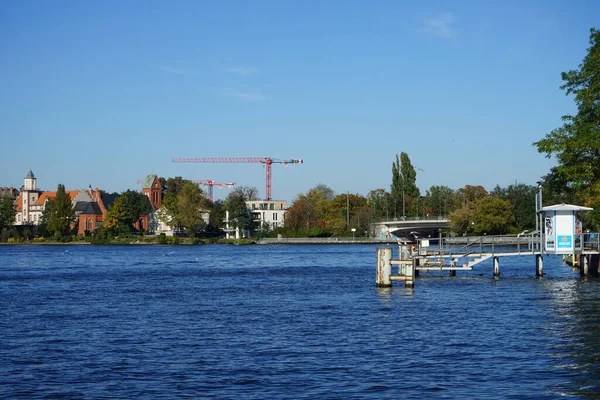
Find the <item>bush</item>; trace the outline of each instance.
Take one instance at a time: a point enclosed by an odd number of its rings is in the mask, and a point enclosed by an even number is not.
[[[0,232],[0,242],[2,243],[6,243],[8,240],[8,232],[7,228],[3,228]]]
[[[157,243],[160,244],[168,244],[168,241],[167,236],[163,233],[161,233],[157,238]]]

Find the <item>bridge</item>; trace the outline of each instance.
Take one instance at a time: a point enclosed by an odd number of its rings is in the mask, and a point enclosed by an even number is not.
[[[372,223],[372,227],[373,237],[380,238],[395,238],[408,237],[412,238],[427,237],[437,237],[439,229],[449,228],[449,219],[444,216],[437,216],[433,217],[403,217],[385,220]]]

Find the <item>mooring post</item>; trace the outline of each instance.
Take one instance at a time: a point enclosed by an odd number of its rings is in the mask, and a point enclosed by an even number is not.
[[[493,276],[496,277],[500,275],[499,261],[499,257],[498,256],[494,256],[493,259]]]
[[[589,272],[589,265],[588,258],[587,256],[582,254],[579,258],[579,262],[580,274],[583,277],[587,277]]]
[[[536,277],[543,277],[543,258],[541,254],[536,254]]]
[[[407,264],[406,270],[406,274],[405,287],[408,288],[414,288],[415,281],[416,277],[416,273],[417,259],[415,256],[412,261],[412,264]]]
[[[392,285],[390,277],[392,271],[391,266],[392,252],[392,248],[386,247],[388,248],[377,248],[377,258],[376,281],[376,287],[391,287]]]
[[[450,276],[452,276],[450,277],[456,276],[456,270],[452,269],[451,268],[449,275]]]

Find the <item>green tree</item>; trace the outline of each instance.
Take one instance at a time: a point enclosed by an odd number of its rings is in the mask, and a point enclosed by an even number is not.
[[[379,189],[371,190],[367,196],[367,203],[371,212],[372,218],[373,220],[386,217],[386,198],[389,197],[389,193],[384,190],[385,189]]]
[[[492,235],[509,233],[515,230],[515,217],[513,212],[513,208],[510,202],[495,196],[487,196],[478,200],[472,202],[468,202],[461,207],[450,214],[450,226],[453,231],[460,234],[473,234],[477,235],[488,234]]]
[[[213,203],[211,207],[210,222],[210,229],[215,230],[223,229],[224,227],[225,214],[224,203],[222,200],[218,200]]]
[[[479,186],[466,185],[466,186],[457,190],[454,194],[455,198],[454,202],[458,205],[460,204],[464,205],[469,203],[476,202],[489,195],[486,189],[482,186],[478,185]]]
[[[600,31],[592,27],[590,34],[588,53],[578,68],[561,74],[564,84],[559,88],[566,91],[566,95],[573,95],[577,110],[577,115],[566,115],[562,117],[563,125],[547,134],[543,139],[534,143],[539,153],[545,153],[547,158],[555,157],[557,164],[544,179],[552,184],[554,189],[562,189],[565,193],[573,192],[577,194],[585,201],[585,205],[594,207],[600,203]]]
[[[181,176],[164,180],[165,193],[162,202],[163,211],[160,217],[162,221],[177,231],[184,230],[189,236],[196,236],[199,231],[207,225],[202,217],[203,212],[212,211],[213,205],[206,197],[204,193],[197,184],[189,180],[182,179]]]
[[[510,233],[515,225],[515,218],[513,212],[513,208],[510,202],[494,196],[490,196],[482,199],[476,203],[473,218],[473,230],[475,234],[490,234],[494,235]]]
[[[115,236],[122,236],[126,237],[130,235],[133,227],[132,226],[134,218],[132,212],[126,207],[126,200],[123,196],[119,196],[113,203],[109,210],[108,210],[105,218],[103,227],[107,234]]]
[[[319,184],[304,194],[299,194],[290,206],[287,211],[285,219],[285,230],[287,233],[294,232],[297,234],[303,232],[305,235],[322,236],[332,235],[334,229],[345,229],[346,222],[345,212],[346,208],[344,202],[344,211],[336,210],[332,205],[332,201],[335,196],[335,192],[329,187],[323,184]],[[340,217],[343,212],[345,217]],[[346,195],[343,196],[345,202]]]
[[[186,181],[177,195],[178,223],[190,237],[195,237],[200,230],[206,226],[206,224],[202,216],[209,209],[209,200],[204,196],[202,191],[197,184],[190,181]]]
[[[71,226],[75,220],[75,216],[71,201],[70,195],[66,193],[64,185],[58,184],[57,193],[55,199],[47,202],[46,207],[48,210],[48,214],[47,230],[57,236],[59,235],[64,237],[70,234]]]
[[[454,191],[450,188],[446,186],[431,186],[423,198],[423,207],[425,211],[424,214],[430,214],[430,216],[447,216],[449,211],[453,209],[453,199]]]
[[[8,198],[0,198],[0,230],[7,227],[12,225],[15,221],[15,215],[16,213],[14,204],[12,199]]]
[[[407,214],[416,215],[417,209],[415,200],[420,196],[420,192],[416,184],[416,172],[407,153],[401,152],[400,157],[396,154],[396,159],[392,166],[392,181],[390,193],[393,201],[395,210],[401,205],[403,214]]]
[[[224,205],[225,210],[228,212],[228,217],[229,223],[232,228],[242,230],[240,231],[249,230],[253,231],[253,222],[251,214],[248,212],[246,204],[247,200],[242,190],[235,190],[229,194],[225,200]]]
[[[121,236],[129,236],[133,229],[133,224],[137,222],[142,215],[147,215],[152,211],[152,207],[148,197],[138,192],[131,190],[127,190],[118,196],[108,211],[104,222],[104,226],[109,234]]]
[[[528,185],[521,183],[517,183],[506,188],[502,188],[497,185],[490,195],[498,197],[504,200],[509,201],[512,207],[515,218],[516,228],[520,231],[534,229],[536,222],[535,196],[537,189],[535,186]]]

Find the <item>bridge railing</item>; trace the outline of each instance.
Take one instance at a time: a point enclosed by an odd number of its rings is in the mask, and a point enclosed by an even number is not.
[[[447,236],[443,236],[439,245],[440,251],[447,252],[459,253],[473,256],[485,253],[532,253],[539,252],[541,247],[538,233],[532,233],[524,235],[488,235],[473,237]]]
[[[416,217],[401,217],[383,218],[379,218],[373,219],[373,223],[391,222],[410,221],[434,221],[447,220],[447,216],[418,216]]]

